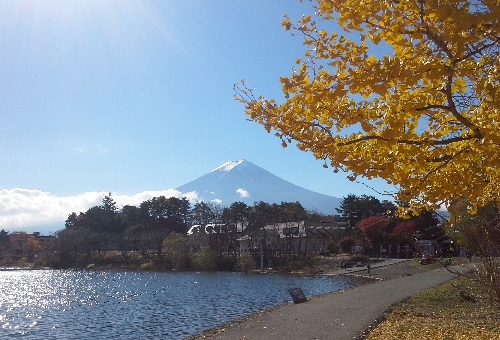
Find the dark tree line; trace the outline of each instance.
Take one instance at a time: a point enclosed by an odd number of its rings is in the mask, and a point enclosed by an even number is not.
[[[247,227],[246,232],[258,229],[270,223],[283,222],[292,220],[302,220],[315,215],[307,212],[298,202],[293,203],[269,204],[261,201],[250,206],[242,202],[235,202],[228,207],[200,201],[192,206],[186,198],[167,197],[161,196],[146,200],[138,206],[125,205],[120,210],[110,194],[104,197],[101,205],[92,207],[85,212],[71,213],[65,222],[65,228],[57,233],[57,241],[54,248],[57,254],[56,265],[64,267],[78,265],[76,262],[92,258],[97,254],[113,251],[129,252],[134,251],[139,252],[144,256],[161,256],[164,251],[163,241],[173,232],[184,236],[192,225],[201,225],[203,233],[208,235],[210,248],[220,256],[231,254],[236,255],[238,249],[236,240],[238,231],[242,231],[243,222]]]
[[[90,258],[93,253],[116,250],[121,251],[139,251],[144,254],[152,250],[161,255],[162,242],[171,232],[186,233],[190,217],[190,205],[186,198],[181,199],[174,197],[168,198],[161,196],[143,202],[138,206],[125,205],[120,211],[110,194],[104,197],[101,205],[92,207],[85,212],[71,213],[65,222],[65,228],[57,233],[58,239],[55,246],[61,266],[73,265],[75,261],[83,256]]]
[[[127,254],[131,252],[139,253],[144,258],[162,259],[168,251],[165,247],[164,240],[174,233],[185,237],[191,226],[198,225],[197,233],[201,241],[191,243],[192,252],[201,252],[206,245],[219,258],[236,257],[239,248],[236,239],[240,236],[253,233],[267,225],[296,221],[328,221],[329,217],[304,209],[299,202],[283,202],[279,204],[271,204],[261,201],[249,206],[242,202],[235,202],[228,207],[200,201],[192,206],[186,198],[167,197],[161,196],[146,200],[138,206],[125,205],[120,210],[110,194],[104,197],[101,205],[92,207],[85,212],[71,213],[66,220],[65,228],[57,233],[55,265],[63,267],[84,265],[101,254],[105,254],[112,251]],[[394,217],[397,206],[389,201],[380,201],[372,196],[363,196],[347,195],[337,210],[349,222],[350,228],[346,234],[354,240],[360,240],[363,244],[372,246],[394,242],[402,243],[419,236],[432,236],[440,230],[435,231],[436,221],[432,213],[423,213],[407,221],[403,221]],[[380,218],[387,219],[384,223],[378,222]]]

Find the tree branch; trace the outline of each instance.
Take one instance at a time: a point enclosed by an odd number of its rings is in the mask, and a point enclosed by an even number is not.
[[[385,142],[389,142],[393,141],[397,144],[418,145],[424,145],[424,144],[432,146],[441,146],[463,141],[475,139],[479,139],[481,138],[475,135],[463,137],[455,137],[442,140],[438,140],[430,142],[428,140],[424,141],[399,139],[401,140],[392,140],[384,137],[378,136],[365,136],[345,142],[338,143],[337,146],[346,146],[370,140],[380,140]]]

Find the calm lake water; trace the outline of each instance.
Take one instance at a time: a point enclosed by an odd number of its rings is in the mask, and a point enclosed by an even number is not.
[[[211,273],[179,272],[90,271],[32,270],[0,270],[0,338],[47,339],[159,339],[179,339],[222,323],[286,301],[291,301],[288,288],[301,287],[307,296],[315,295],[359,284],[354,277],[304,277],[258,274],[228,273],[223,272]]]

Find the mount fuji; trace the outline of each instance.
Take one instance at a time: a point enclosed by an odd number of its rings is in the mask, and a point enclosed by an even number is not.
[[[338,208],[342,199],[318,193],[295,185],[276,176],[264,169],[246,160],[227,162],[195,180],[181,186],[175,189],[184,193],[189,192],[196,192],[199,199],[208,202],[216,202],[228,207],[234,202],[240,201],[252,206],[256,202],[262,201],[271,204],[285,202],[300,202],[303,207],[309,210],[315,210],[324,214],[336,214],[335,208]]]

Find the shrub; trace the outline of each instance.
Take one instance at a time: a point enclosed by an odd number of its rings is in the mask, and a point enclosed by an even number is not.
[[[177,270],[183,270],[189,268],[190,262],[188,250],[189,246],[188,240],[185,236],[178,233],[172,232],[163,242],[163,246],[162,250],[165,255],[170,262],[173,268]]]
[[[205,247],[196,253],[193,258],[193,266],[195,270],[202,271],[215,271],[217,268],[217,256],[216,252],[207,247]]]
[[[235,269],[236,264],[237,260],[236,257],[226,257],[222,258],[218,258],[217,261],[217,270],[226,271],[230,271]]]
[[[349,236],[344,236],[339,242],[339,246],[342,252],[345,253],[350,253],[353,246],[355,246],[355,242],[353,238]]]
[[[249,270],[253,270],[257,268],[257,265],[255,260],[251,255],[247,254],[241,254],[237,262],[236,267],[240,270],[247,272]]]
[[[331,240],[329,241],[328,241],[326,245],[326,249],[331,253],[329,254],[335,254],[339,253],[340,250],[339,247],[335,241]]]

